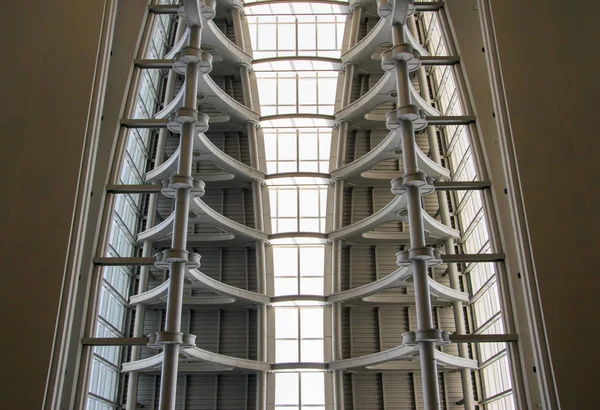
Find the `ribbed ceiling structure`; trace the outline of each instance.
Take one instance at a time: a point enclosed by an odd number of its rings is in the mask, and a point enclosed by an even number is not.
[[[111,211],[95,262],[100,274],[92,298],[88,332],[82,344],[92,347],[80,377],[88,392],[82,395],[88,409],[339,409],[517,409],[519,400],[514,384],[512,319],[503,313],[503,257],[494,221],[488,180],[459,57],[442,3],[404,0],[303,1],[183,0],[179,5],[162,2],[150,5],[120,132],[121,143],[109,187]]]

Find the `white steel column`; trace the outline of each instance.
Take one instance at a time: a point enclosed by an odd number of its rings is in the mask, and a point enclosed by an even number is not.
[[[230,7],[230,11],[233,23],[235,37],[237,46],[241,49],[245,51],[245,42],[242,25],[241,18],[244,12],[243,7],[237,4],[235,4]]]
[[[437,366],[435,355],[435,343],[442,341],[441,332],[433,327],[433,322],[428,280],[427,261],[434,258],[434,250],[426,246],[421,203],[421,189],[429,186],[425,174],[419,171],[417,159],[417,149],[413,122],[420,120],[422,116],[417,107],[412,104],[410,95],[409,62],[413,71],[418,67],[418,55],[414,54],[410,45],[406,44],[402,25],[398,23],[392,25],[393,47],[382,60],[385,69],[394,69],[398,99],[396,118],[398,127],[396,132],[401,133],[403,151],[404,173],[401,184],[396,180],[392,181],[393,192],[407,196],[407,202],[410,236],[410,245],[409,256],[412,266],[417,318],[417,328],[415,339],[419,346],[424,402],[426,410],[436,410],[440,408]]]
[[[333,303],[332,308],[332,360],[342,360],[342,307],[341,303]],[[342,241],[339,239],[332,241],[332,293],[339,293],[341,290],[341,265]],[[342,227],[343,199],[345,180],[339,179],[334,182],[335,186],[334,198],[333,229],[338,229]],[[333,373],[334,393],[334,405],[336,410],[344,410],[344,404],[343,371],[338,370]]]
[[[209,73],[212,66],[212,57],[201,51],[202,17],[199,13],[205,4],[191,3],[185,5],[184,9],[192,14],[186,15],[188,24],[190,26],[188,44],[175,58],[174,69],[185,76],[183,106],[170,117],[168,126],[171,131],[180,133],[180,142],[177,172],[163,183],[163,194],[175,198],[175,206],[171,248],[163,252],[161,260],[157,262],[162,266],[169,265],[169,272],[165,329],[156,334],[156,345],[163,345],[163,358],[161,376],[159,403],[159,410],[173,410],[175,406],[179,355],[181,345],[194,345],[195,336],[181,333],[181,323],[184,281],[186,269],[199,266],[199,256],[186,251],[190,201],[192,197],[204,195],[204,185],[203,181],[194,181],[192,174],[193,152],[193,141],[197,132],[205,132],[208,128],[208,116],[197,112],[197,92],[200,72]]]
[[[137,398],[139,375],[137,372],[131,372],[128,379],[126,406],[126,410],[135,410],[137,405]],[[143,337],[144,324],[146,309],[144,305],[137,305],[136,309],[134,325],[132,337]],[[166,140],[168,129],[162,128],[159,132],[154,166],[157,167],[163,163],[165,150]],[[156,222],[157,205],[159,196],[158,194],[151,194],[149,198],[147,216],[146,229],[153,227]],[[173,99],[176,76],[176,71],[170,70],[168,74],[165,90],[164,105],[166,105]],[[137,294],[143,293],[147,291],[148,281],[150,273],[150,266],[142,266],[140,269],[140,274],[138,283]],[[180,39],[185,31],[186,25],[183,19],[179,17],[174,42],[175,43]],[[153,253],[153,243],[150,241],[143,241],[142,257],[151,257]],[[141,351],[141,346],[133,346],[131,350],[131,357],[130,361],[135,361],[140,359]]]
[[[474,410],[473,387],[470,369],[461,369],[461,378],[463,393],[464,405],[465,409]],[[439,165],[442,165],[437,138],[437,133],[434,126],[428,125],[426,129],[429,141],[431,159]],[[465,319],[462,302],[456,301],[452,303],[453,309],[456,332],[459,334],[466,334]],[[448,227],[452,227],[446,192],[442,191],[438,191],[439,212],[442,223]],[[427,81],[427,75],[424,67],[420,66],[417,71],[420,93],[424,100],[429,104],[431,103],[429,85]],[[461,290],[460,285],[459,275],[456,264],[449,263],[448,266],[448,272],[450,287],[456,290]],[[410,16],[408,22],[409,28],[415,40],[419,38],[414,16]],[[446,254],[455,254],[454,241],[452,238],[446,238],[444,242]],[[458,343],[458,348],[459,356],[465,358],[469,358],[468,347],[466,343]]]

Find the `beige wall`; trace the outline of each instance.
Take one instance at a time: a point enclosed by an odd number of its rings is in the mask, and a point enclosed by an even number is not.
[[[561,409],[596,409],[598,355],[596,344],[600,314],[596,302],[600,294],[600,242],[598,238],[600,198],[598,187],[600,146],[598,120],[600,116],[600,82],[597,70],[598,59],[595,44],[599,35],[597,18],[600,14],[600,5],[596,2],[571,3],[558,0],[490,0],[508,116],[506,132],[498,138],[499,114],[494,118],[491,92],[487,87],[484,41],[474,30],[480,11],[475,0],[455,0],[448,3],[475,103],[491,175],[507,254],[521,247],[527,250],[527,239],[521,245],[515,242],[514,212],[511,220],[509,205],[519,204],[527,223],[522,227],[529,235],[533,266],[529,273],[530,285],[515,277],[518,271],[525,272],[524,263],[512,260],[509,264],[509,273],[521,338],[532,325],[525,320],[526,309],[517,299],[538,287]],[[515,189],[521,186],[523,202],[515,201],[515,193],[503,194],[503,188],[512,186],[506,177],[507,163],[502,158],[503,137],[514,143]],[[534,380],[540,375],[540,364],[525,347],[524,371]],[[540,401],[535,400],[534,385],[524,387],[534,399],[530,404],[534,409]],[[537,373],[532,375],[531,366],[537,364]]]
[[[536,273],[561,407],[565,409],[593,408],[597,406],[597,371],[599,363],[596,343],[600,313],[597,303],[600,293],[600,242],[598,234],[600,229],[600,192],[598,184],[600,177],[600,134],[598,124],[600,113],[600,77],[597,71],[599,61],[596,44],[600,35],[598,20],[600,3],[592,1],[576,4],[557,0],[535,1],[504,0],[491,2],[506,96]]]
[[[0,395],[3,408],[24,409],[41,408],[54,336],[55,325],[65,266],[85,134],[104,9],[104,0],[71,1],[59,0],[47,2],[3,2],[0,11],[3,43],[1,71],[0,128],[2,155],[0,166],[3,186],[0,203],[0,269],[2,276],[0,284],[3,313],[3,333],[0,352],[2,367],[2,391]]]

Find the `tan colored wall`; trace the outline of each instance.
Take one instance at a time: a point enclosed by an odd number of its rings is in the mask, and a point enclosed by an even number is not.
[[[598,184],[600,177],[600,134],[598,124],[600,113],[600,77],[597,71],[599,60],[595,45],[600,35],[598,28],[599,3],[591,1],[576,4],[557,0],[543,1],[502,0],[493,2],[492,8],[508,106],[533,255],[561,407],[565,409],[594,408],[597,404],[597,370],[599,363],[596,344],[600,314],[597,303],[600,292],[600,242],[598,234],[600,229],[600,192]]]
[[[104,8],[103,0],[69,1],[59,0],[48,2],[3,2],[0,10],[3,44],[0,80],[0,128],[2,155],[0,167],[3,183],[0,205],[0,269],[2,273],[0,297],[3,310],[3,333],[0,352],[2,367],[2,408],[31,409],[41,408],[43,399],[66,260],[79,172]]]
[[[600,229],[600,195],[598,191],[600,146],[598,120],[600,116],[600,81],[597,69],[598,60],[595,44],[599,35],[597,18],[600,14],[600,5],[596,2],[571,3],[558,0],[534,1],[510,0],[491,0],[491,6],[509,118],[510,129],[506,137],[513,140],[530,243],[533,256],[534,271],[530,272],[531,280],[537,282],[561,409],[589,409],[597,407],[597,369],[599,364],[597,350],[599,309],[596,302],[600,293],[600,241],[597,236]],[[500,152],[502,141],[496,138],[496,120],[492,115],[491,95],[485,84],[487,72],[482,40],[475,31],[479,12],[476,0],[455,0],[449,6],[476,107],[495,190],[506,248],[516,248],[513,239],[514,231],[507,208],[510,199],[502,193],[505,183]],[[523,268],[513,261],[510,275]],[[521,308],[519,313],[522,326],[528,327]],[[523,287],[523,283],[511,276],[514,286]],[[529,362],[524,370],[530,374]]]

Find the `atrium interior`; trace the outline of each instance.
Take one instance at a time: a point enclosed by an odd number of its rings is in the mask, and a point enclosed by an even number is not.
[[[34,402],[46,409],[229,409],[283,410],[458,409],[557,409],[576,402],[567,394],[550,355],[564,348],[562,341],[549,342],[544,314],[552,294],[533,261],[528,227],[537,226],[523,211],[521,185],[528,181],[518,173],[509,136],[514,113],[506,107],[495,27],[502,24],[490,1],[336,0],[163,0],[147,2],[102,1],[96,55],[84,63],[94,68],[84,85],[89,91],[85,133],[73,187],[79,187],[67,206],[70,232],[64,248],[52,328],[42,395]]]

